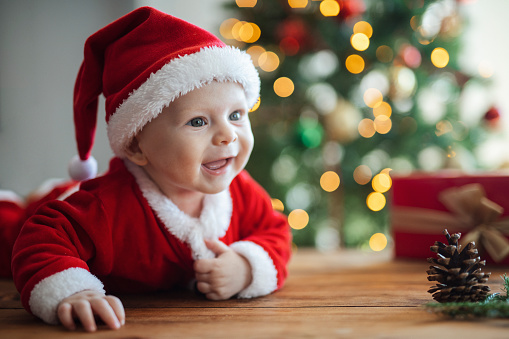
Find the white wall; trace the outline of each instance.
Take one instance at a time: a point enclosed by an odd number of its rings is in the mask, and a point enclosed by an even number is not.
[[[0,0],[0,189],[8,189],[25,196],[48,178],[68,178],[67,163],[76,152],[72,114],[73,87],[77,72],[82,60],[83,45],[87,37],[115,19],[140,6],[149,5],[192,22],[206,29],[215,31],[224,17],[220,4],[222,0],[170,0],[162,1],[90,0]],[[105,171],[112,155],[106,135],[104,101],[100,101],[96,142],[92,153],[99,162],[99,172]]]

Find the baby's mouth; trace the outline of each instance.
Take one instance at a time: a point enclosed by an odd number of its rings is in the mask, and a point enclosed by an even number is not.
[[[203,164],[204,167],[210,170],[218,170],[224,167],[230,162],[231,158],[225,158],[227,159],[223,159]]]

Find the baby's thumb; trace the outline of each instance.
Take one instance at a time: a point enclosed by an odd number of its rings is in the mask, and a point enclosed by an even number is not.
[[[229,247],[225,244],[222,242],[218,240],[205,240],[205,244],[207,248],[213,252],[216,256],[218,256],[224,253],[229,250]]]

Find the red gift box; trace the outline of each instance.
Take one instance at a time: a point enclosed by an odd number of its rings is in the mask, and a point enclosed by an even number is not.
[[[391,224],[396,258],[429,258],[433,253],[429,250],[435,241],[445,241],[442,231],[447,228],[450,233],[462,233],[460,242],[467,243],[474,240],[482,259],[492,264],[509,265],[509,176],[500,174],[474,175],[467,175],[443,171],[431,174],[417,173],[407,176],[393,176],[391,212]]]

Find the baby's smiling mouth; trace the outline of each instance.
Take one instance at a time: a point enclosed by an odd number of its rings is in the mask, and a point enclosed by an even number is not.
[[[206,163],[203,164],[204,167],[210,170],[218,170],[224,167],[230,162],[232,158],[227,158],[219,160],[218,160]]]

